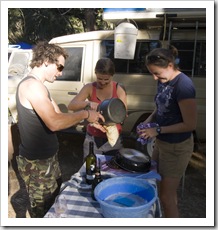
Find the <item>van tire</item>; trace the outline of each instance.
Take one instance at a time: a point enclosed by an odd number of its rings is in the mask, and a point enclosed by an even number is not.
[[[146,146],[148,155],[151,157],[152,157],[153,151],[155,144],[156,138],[154,138],[156,137],[152,138],[151,142],[149,142]]]

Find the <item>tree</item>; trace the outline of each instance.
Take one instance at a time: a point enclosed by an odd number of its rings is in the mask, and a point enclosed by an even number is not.
[[[23,26],[24,16],[21,10],[20,9],[16,9],[12,8],[14,9],[9,9],[8,14],[8,37],[9,43],[15,43],[21,39],[22,39],[24,33],[23,30]]]
[[[10,44],[21,42],[26,42],[31,44],[35,44],[38,40],[49,40],[55,37],[64,35],[84,32],[102,29],[108,29],[109,25],[103,21],[102,17],[103,9],[97,8],[48,8],[11,8],[8,12],[8,39]]]

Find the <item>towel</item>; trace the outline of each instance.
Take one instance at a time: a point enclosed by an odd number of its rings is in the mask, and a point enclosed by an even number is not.
[[[116,125],[117,124],[109,126],[104,126],[105,130],[106,128],[106,133],[108,141],[112,148],[114,145],[115,145],[119,137],[119,133]]]
[[[157,127],[160,126],[156,123],[142,123],[144,122],[140,123],[137,127],[137,133],[139,134],[141,130],[151,128]],[[148,138],[146,139],[143,137],[138,137],[137,141],[141,143],[143,145],[150,143],[152,140],[152,138]]]

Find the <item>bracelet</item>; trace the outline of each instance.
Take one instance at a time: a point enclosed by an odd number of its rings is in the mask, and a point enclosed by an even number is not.
[[[85,119],[88,120],[90,116],[90,114],[89,110],[85,110],[88,112],[88,117]]]

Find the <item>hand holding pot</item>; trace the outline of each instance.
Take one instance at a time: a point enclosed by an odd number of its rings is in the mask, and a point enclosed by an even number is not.
[[[91,123],[91,126],[95,127],[95,128],[100,130],[104,133],[105,133],[108,131],[104,128],[105,127],[97,122],[94,123]]]
[[[98,111],[103,115],[105,119],[102,123],[104,123],[104,125],[112,125],[116,124],[123,123],[126,117],[126,107],[124,103],[118,98],[110,98],[112,99],[107,99],[101,102],[98,107],[97,111]]]
[[[97,111],[97,110],[99,103],[95,102],[92,102],[90,100],[85,108],[87,110],[92,110]]]
[[[88,114],[88,117],[86,119],[88,122],[93,123],[98,123],[99,119],[101,119],[104,123],[105,120],[103,116],[103,115],[100,114],[100,113],[93,110],[87,110]]]

